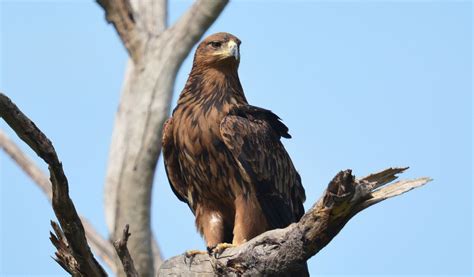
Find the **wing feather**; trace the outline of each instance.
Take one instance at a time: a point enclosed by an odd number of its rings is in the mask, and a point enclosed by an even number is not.
[[[166,173],[171,186],[172,190],[178,199],[188,204],[188,205],[194,214],[192,199],[189,199],[188,194],[189,189],[186,182],[182,176],[181,169],[178,158],[177,148],[173,146],[174,142],[172,135],[172,130],[173,118],[169,118],[164,124],[162,141],[162,148]]]
[[[281,137],[290,137],[288,129],[275,114],[268,110],[248,105],[231,110],[221,123],[220,128],[221,135],[226,146],[233,155],[243,175],[248,175],[254,187],[259,202],[271,228],[282,228],[300,219],[304,212],[303,203],[305,199],[305,194],[300,177],[283,145],[280,140]]]

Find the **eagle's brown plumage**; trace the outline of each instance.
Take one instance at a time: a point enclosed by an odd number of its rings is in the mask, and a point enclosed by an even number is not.
[[[240,40],[229,33],[217,33],[206,38],[197,48],[191,73],[171,117],[165,124],[163,136],[163,150],[166,171],[173,190],[179,199],[187,203],[195,215],[197,228],[204,237],[208,247],[212,248],[220,243],[226,242],[238,245],[269,229],[284,227],[300,219],[304,212],[303,204],[305,196],[300,177],[293,165],[291,159],[280,141],[281,137],[289,138],[288,129],[275,114],[268,110],[248,105],[238,77],[239,53]]]

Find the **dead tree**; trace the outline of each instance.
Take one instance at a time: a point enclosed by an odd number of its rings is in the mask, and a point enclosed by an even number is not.
[[[161,151],[162,124],[168,115],[175,78],[179,67],[192,48],[223,10],[229,0],[197,0],[181,18],[171,26],[167,26],[167,0],[96,0],[105,12],[106,20],[114,26],[130,56],[125,75],[121,100],[116,116],[111,145],[104,193],[107,224],[112,242],[101,237],[87,221],[77,213],[68,194],[68,183],[57,154],[49,140],[5,95],[0,94],[0,115],[10,126],[49,166],[50,179],[10,140],[0,130],[0,145],[46,193],[55,211],[59,224],[52,222],[53,232],[50,239],[57,249],[56,261],[73,276],[104,276],[105,272],[94,256],[93,251],[116,274],[122,276],[184,275],[191,274],[213,275],[218,273],[229,275],[288,275],[299,270],[301,266],[327,244],[344,226],[350,218],[360,211],[374,204],[422,185],[430,180],[426,178],[390,183],[406,168],[392,168],[356,180],[349,170],[341,171],[330,183],[322,198],[306,213],[300,221],[284,229],[269,231],[238,247],[227,250],[218,257],[197,254],[192,260],[180,255],[162,263],[158,246],[153,237],[150,225],[151,191],[157,161]]]

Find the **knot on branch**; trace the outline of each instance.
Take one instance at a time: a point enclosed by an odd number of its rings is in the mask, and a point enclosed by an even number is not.
[[[348,169],[347,170],[341,171],[332,179],[328,185],[327,192],[324,198],[324,203],[326,207],[331,207],[336,203],[340,203],[345,200],[349,198],[354,194],[355,190],[354,177],[352,174],[352,170]]]
[[[349,217],[350,218],[349,214],[353,213],[355,207],[366,200],[372,198],[372,191],[378,187],[378,183],[374,181],[372,182],[366,178],[358,180],[352,175],[352,170],[348,169],[347,170],[341,171],[333,178],[329,184],[323,199],[323,206],[330,209],[330,214],[333,219]]]

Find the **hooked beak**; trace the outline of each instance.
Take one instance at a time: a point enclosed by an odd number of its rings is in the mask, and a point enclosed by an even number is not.
[[[238,62],[240,58],[239,48],[236,42],[232,40],[230,42],[229,40],[227,47],[228,45],[228,50],[229,56],[233,56]]]

